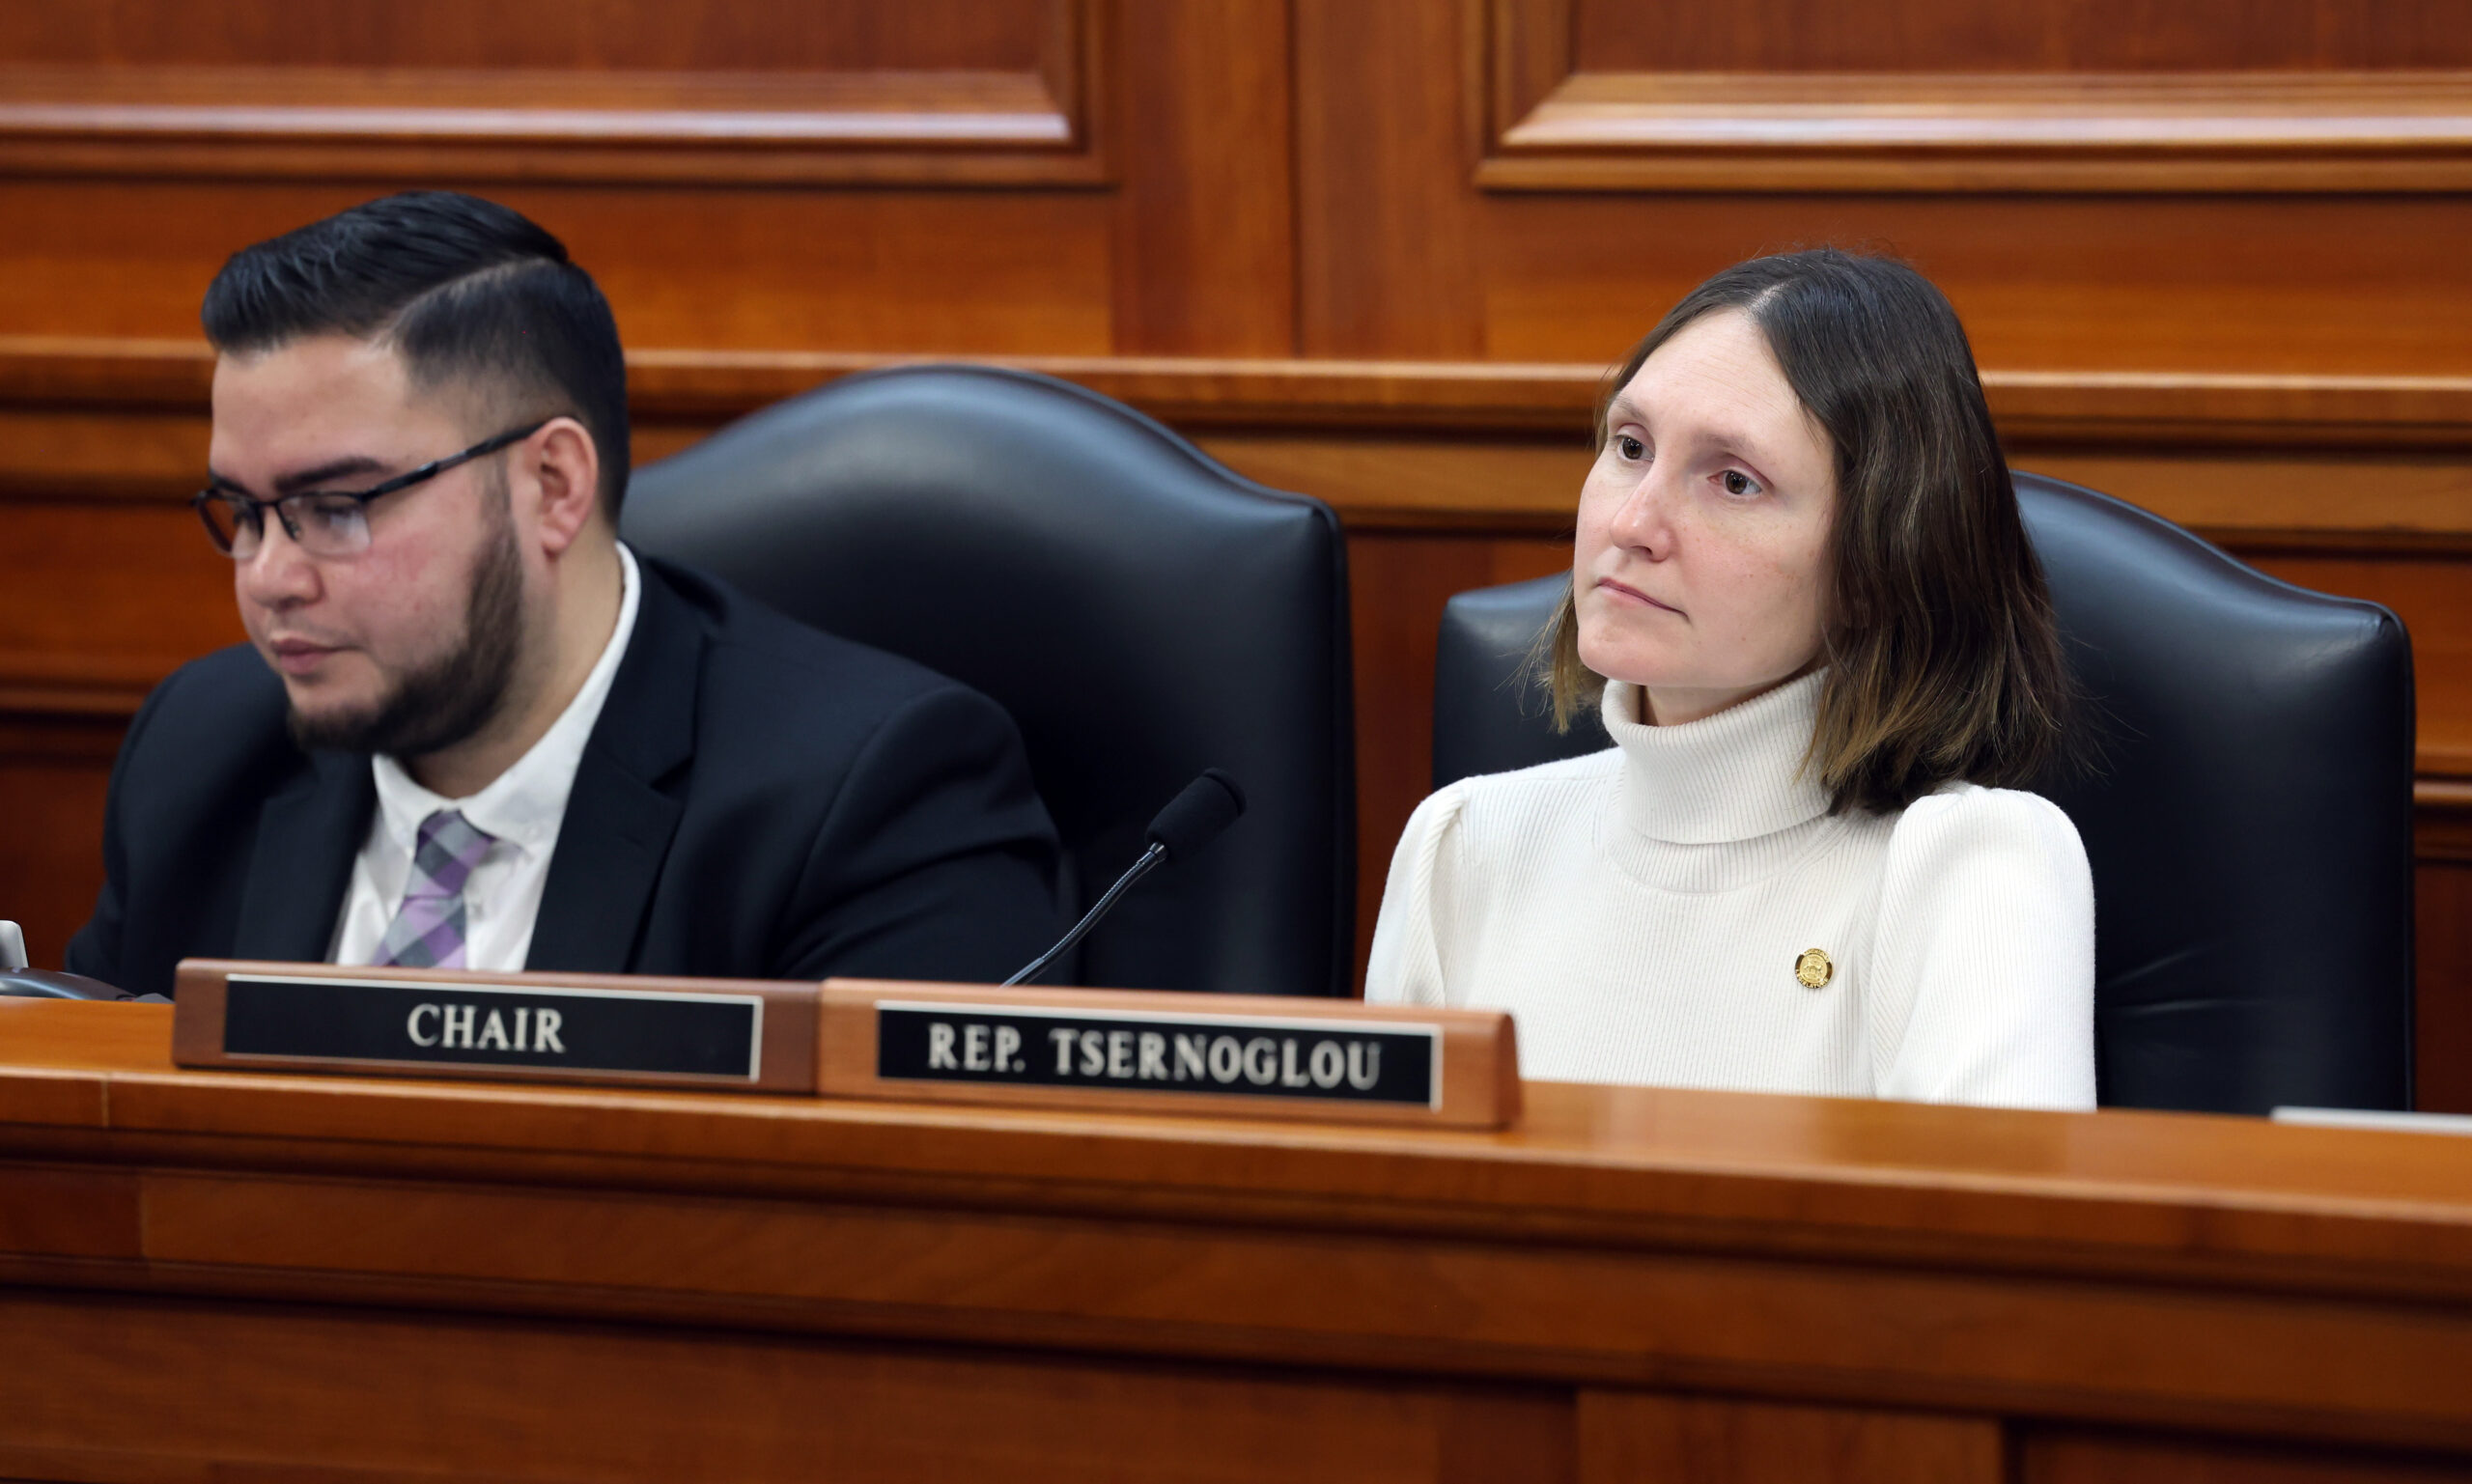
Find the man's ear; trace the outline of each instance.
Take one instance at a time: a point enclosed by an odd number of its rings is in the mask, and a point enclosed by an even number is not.
[[[522,462],[519,473],[529,474],[539,490],[538,532],[545,550],[553,556],[563,553],[590,523],[599,505],[599,462],[596,445],[586,429],[574,417],[558,416],[516,447],[512,454]]]

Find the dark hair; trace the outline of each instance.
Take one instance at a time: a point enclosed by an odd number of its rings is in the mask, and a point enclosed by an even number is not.
[[[1894,259],[1823,248],[1754,259],[1718,273],[1684,297],[1635,349],[1611,380],[1598,408],[1596,439],[1602,449],[1611,401],[1657,349],[1704,314],[1741,310],[1759,327],[1788,384],[1831,440],[1837,488],[1822,644],[1827,672],[1806,768],[1815,768],[1835,808],[1891,812],[1955,778],[1992,786],[2025,786],[2063,754],[2070,691],[2042,569],[2023,530],[2013,488],[1962,325],[1945,296],[1910,266]],[[1605,684],[1578,658],[1575,607],[1568,599],[1538,643],[1559,726]]]
[[[221,352],[265,350],[305,336],[333,333],[392,340],[417,387],[432,389],[457,381],[491,383],[516,403],[501,420],[513,427],[533,416],[573,415],[590,433],[599,456],[601,503],[614,527],[630,473],[629,432],[623,352],[608,304],[586,271],[572,263],[559,239],[520,213],[494,203],[457,192],[406,192],[370,202],[243,249],[228,260],[207,292],[200,317],[208,339]]]

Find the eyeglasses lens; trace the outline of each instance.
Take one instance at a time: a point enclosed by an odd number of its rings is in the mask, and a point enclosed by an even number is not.
[[[366,548],[370,541],[364,503],[350,496],[305,494],[286,501],[283,512],[289,518],[288,528],[307,552],[323,556],[347,555]]]
[[[281,505],[280,517],[288,532],[304,551],[317,556],[344,556],[367,549],[371,538],[363,503],[351,496],[306,494],[288,498]],[[267,508],[243,497],[210,495],[197,501],[198,512],[216,547],[237,560],[253,559],[264,538]]]

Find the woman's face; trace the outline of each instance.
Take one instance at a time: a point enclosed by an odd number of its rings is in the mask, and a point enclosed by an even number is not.
[[[1574,583],[1579,657],[1593,672],[1643,687],[1652,722],[1672,725],[1708,715],[1798,675],[1815,661],[1822,638],[1828,534],[1836,497],[1833,455],[1826,434],[1802,407],[1755,322],[1741,311],[1725,310],[1700,317],[1652,353],[1611,404],[1604,446],[1584,487],[1576,525]]]

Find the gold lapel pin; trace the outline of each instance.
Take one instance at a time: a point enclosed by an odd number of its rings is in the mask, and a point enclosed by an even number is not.
[[[1805,950],[1796,961],[1794,973],[1798,982],[1807,988],[1817,990],[1825,986],[1833,979],[1834,966],[1829,955],[1821,949],[1815,947]]]

